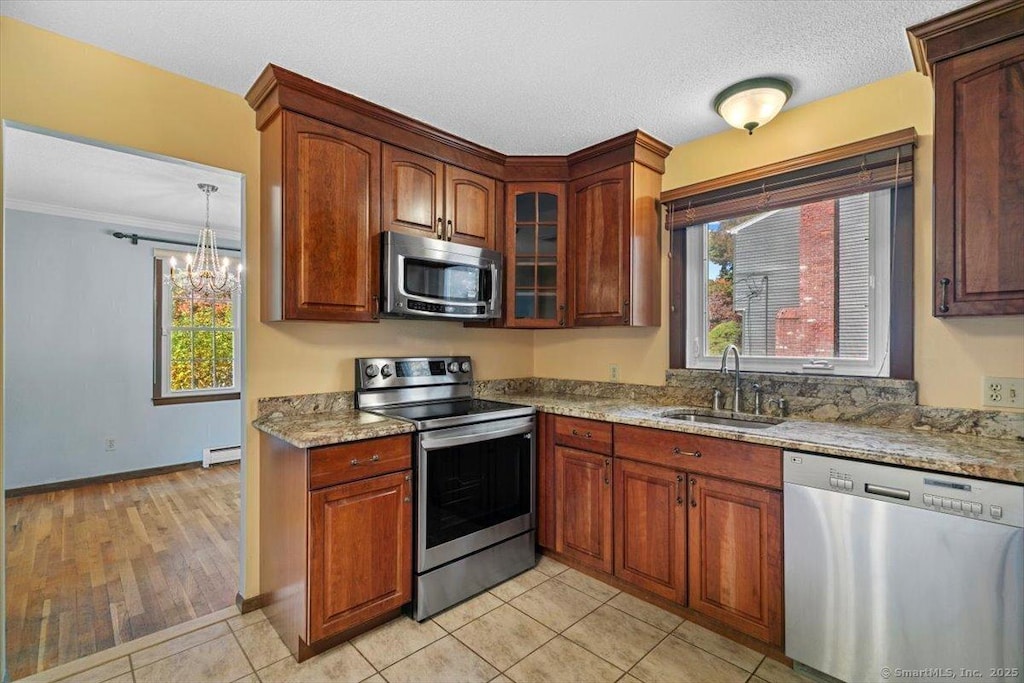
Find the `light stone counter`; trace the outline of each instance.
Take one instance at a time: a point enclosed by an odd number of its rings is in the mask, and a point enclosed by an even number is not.
[[[270,415],[259,418],[252,423],[255,428],[278,438],[296,447],[306,448],[361,440],[414,432],[414,426],[409,423],[349,408],[325,412],[300,413],[280,415]]]

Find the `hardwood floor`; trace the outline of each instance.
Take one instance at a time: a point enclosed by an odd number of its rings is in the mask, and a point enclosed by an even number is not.
[[[239,511],[239,464],[231,463],[207,469],[197,468],[149,477],[6,499],[7,589],[7,663],[13,680],[233,605],[238,586]]]

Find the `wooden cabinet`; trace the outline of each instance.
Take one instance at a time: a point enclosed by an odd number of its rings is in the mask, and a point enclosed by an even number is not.
[[[411,600],[412,497],[411,472],[399,472],[314,491],[310,496],[309,595],[311,641],[317,641],[343,631],[381,613],[400,607]]]
[[[378,255],[377,236],[380,230],[380,143],[372,138],[292,112],[284,112],[264,129],[261,136],[261,233],[263,273],[261,279],[262,321],[296,320],[376,321],[378,314],[377,287]]]
[[[688,536],[689,542],[689,604],[691,608],[771,644],[781,647],[783,632],[782,515],[781,492],[690,473],[687,483],[689,490]]]
[[[933,75],[935,91],[934,165],[934,315],[941,316],[1024,314],[1024,183],[1024,3],[1001,0],[987,0],[909,29],[919,69]]]
[[[398,614],[402,606],[411,601],[412,561],[412,443],[409,434],[306,449],[295,447],[265,433],[260,438],[260,560],[261,590],[267,601],[264,611],[284,642],[299,661]]]
[[[561,183],[509,183],[506,189],[506,238],[505,242],[507,307],[506,326],[539,328],[552,327],[565,327],[568,323],[566,218],[565,185]]]
[[[481,247],[494,248],[497,186],[494,179],[400,148],[384,144],[383,149],[383,179],[382,192],[384,229],[426,236]]]
[[[680,604],[686,603],[686,476],[682,471],[615,458],[614,467],[614,539],[615,575],[651,592]]]
[[[613,568],[612,541],[612,457],[558,446],[554,450],[556,470],[556,551],[576,560],[582,564],[610,573]]]
[[[556,476],[554,426],[555,416],[547,413],[537,413],[537,420],[537,502],[537,544],[544,548],[556,550],[556,521],[557,517],[556,506]]]
[[[660,241],[657,199],[660,194],[660,174],[638,163],[627,163],[574,180],[569,185],[569,223],[572,235],[571,242],[572,321],[575,326],[625,325],[655,326],[660,324]]]

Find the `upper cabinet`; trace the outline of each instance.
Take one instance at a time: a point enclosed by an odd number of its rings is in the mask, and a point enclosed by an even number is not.
[[[659,213],[657,200],[661,190],[661,174],[638,163],[626,163],[573,180],[569,187],[570,207],[569,223],[572,229],[571,269],[573,322],[575,326],[606,326],[613,325],[656,326],[660,324],[660,294],[661,290]]]
[[[506,324],[510,327],[564,327],[567,323],[567,235],[565,185],[561,183],[509,183],[506,190],[506,285],[508,313]]]
[[[377,264],[377,238],[380,228],[380,143],[376,140],[293,112],[286,112],[264,130],[261,140],[261,231],[262,255],[261,300],[264,320],[294,320],[375,321],[378,315]]]
[[[938,316],[1024,314],[1024,169],[1024,4],[1018,0],[989,0],[908,29],[918,69],[933,77],[935,92],[934,179],[934,314]]]
[[[496,180],[471,171],[443,163],[432,158],[390,145],[383,145],[383,229],[415,234],[432,236],[438,239],[487,248],[494,248],[496,216]]]

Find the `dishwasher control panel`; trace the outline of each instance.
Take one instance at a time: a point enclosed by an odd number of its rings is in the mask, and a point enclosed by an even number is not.
[[[1024,527],[1024,486],[974,479],[958,476],[793,451],[785,451],[783,482],[802,485],[883,502],[889,502],[961,517],[1019,527]]]

